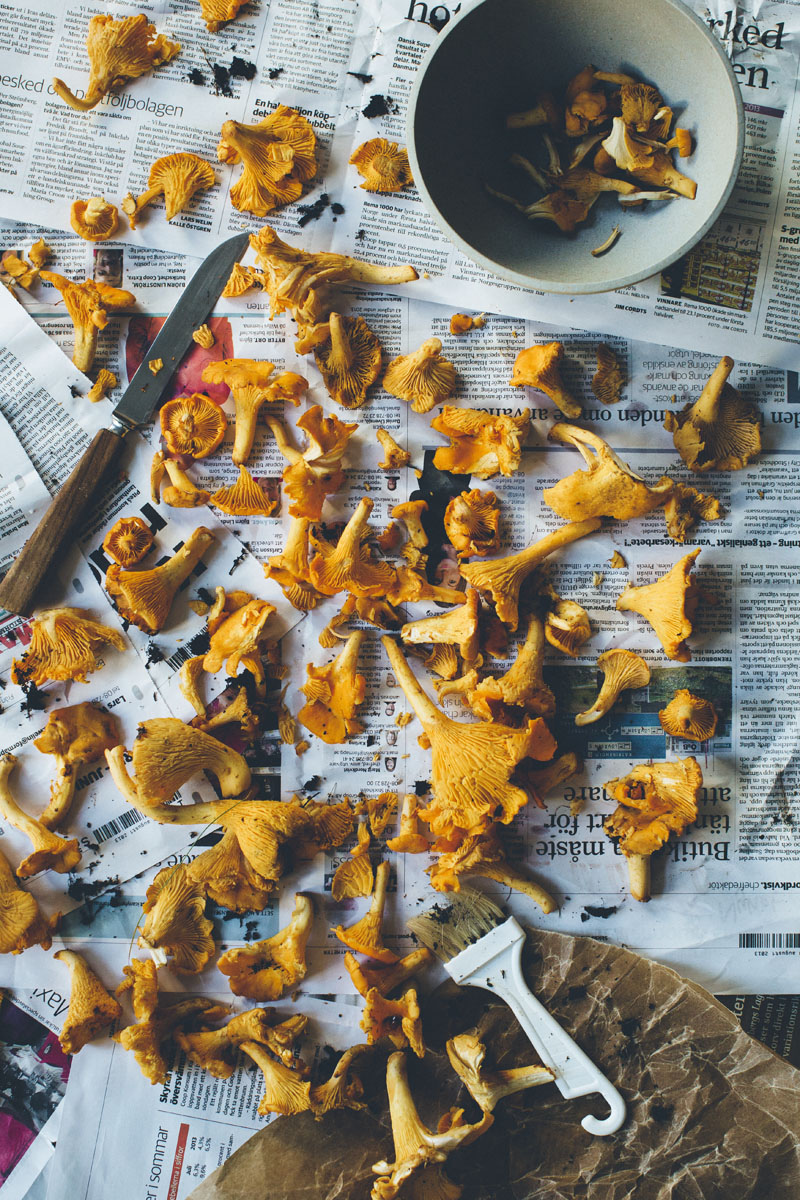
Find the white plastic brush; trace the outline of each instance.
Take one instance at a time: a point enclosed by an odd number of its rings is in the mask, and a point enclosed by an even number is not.
[[[455,983],[488,989],[509,1005],[544,1065],[554,1072],[556,1085],[563,1096],[569,1098],[598,1093],[610,1104],[610,1115],[600,1119],[589,1113],[580,1124],[590,1133],[601,1136],[613,1134],[623,1125],[626,1115],[626,1104],[619,1092],[530,991],[522,974],[521,955],[526,934],[513,916],[509,918],[483,893],[464,888],[443,905],[408,920],[407,925],[420,941],[438,956]]]

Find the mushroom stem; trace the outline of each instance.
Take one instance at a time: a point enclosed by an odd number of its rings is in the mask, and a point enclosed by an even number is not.
[[[540,885],[515,869],[512,865],[505,861],[493,863],[482,863],[475,873],[503,884],[532,898],[540,907],[545,914],[549,914],[557,909],[557,904],[553,897]]]
[[[0,813],[7,821],[31,840],[34,844],[41,840],[41,823],[24,812],[15,801],[11,794],[8,781],[17,761],[16,757],[11,754],[5,754],[0,760]]]
[[[51,783],[51,799],[39,818],[40,823],[50,829],[55,829],[69,810],[71,806],[77,780],[77,771],[76,766],[69,763],[65,757],[56,755],[56,774]]]
[[[86,96],[82,99],[76,96],[61,79],[54,78],[52,85],[55,92],[64,102],[75,110],[88,111],[94,108],[102,98],[104,93],[101,89],[93,89],[87,92]]]
[[[97,346],[99,328],[105,327],[106,322],[104,319],[101,326],[94,320],[85,324],[76,324],[74,333],[73,362],[77,368],[85,373],[89,370],[94,360]]]
[[[636,901],[645,902],[651,899],[650,871],[650,855],[631,854],[627,856],[629,875],[629,884],[631,895]]]
[[[439,724],[444,717],[436,706],[424,691],[411,670],[404,656],[396,643],[392,638],[385,636],[381,640],[398,681],[418,717],[426,730]]]
[[[293,464],[301,460],[303,457],[302,453],[293,446],[289,441],[285,427],[281,421],[275,417],[267,417],[266,422],[275,438],[277,444],[280,451],[287,460]]]
[[[720,401],[726,384],[734,366],[734,360],[728,356],[724,356],[720,360],[704,387],[698,399],[693,406],[692,416],[704,423],[713,424],[718,418]]]

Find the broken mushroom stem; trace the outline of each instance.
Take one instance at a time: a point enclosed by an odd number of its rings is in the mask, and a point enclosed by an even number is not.
[[[650,856],[642,854],[629,854],[627,858],[629,877],[629,885],[632,898],[641,902],[648,902],[651,898],[651,883]]]
[[[734,366],[734,360],[728,356],[723,356],[704,386],[700,395],[693,407],[693,416],[704,423],[712,424],[718,419],[720,403],[725,386]]]

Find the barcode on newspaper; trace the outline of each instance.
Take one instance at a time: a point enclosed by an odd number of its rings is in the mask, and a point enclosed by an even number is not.
[[[800,933],[739,933],[739,948],[758,949],[800,949]]]
[[[119,817],[108,822],[93,831],[93,841],[98,844],[110,839],[137,823],[146,819],[143,814],[135,810],[122,813]]]

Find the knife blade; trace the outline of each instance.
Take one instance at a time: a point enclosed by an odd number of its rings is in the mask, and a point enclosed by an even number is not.
[[[182,358],[192,343],[192,333],[209,316],[235,265],[241,258],[249,242],[249,234],[241,233],[219,245],[201,264],[170,314],[112,414],[111,427],[99,430],[46,511],[44,516],[0,583],[0,607],[17,614],[30,616],[43,583],[54,565],[72,543],[79,524],[121,453],[125,435],[148,421]],[[147,361],[163,358],[164,367],[155,376],[148,368]]]

